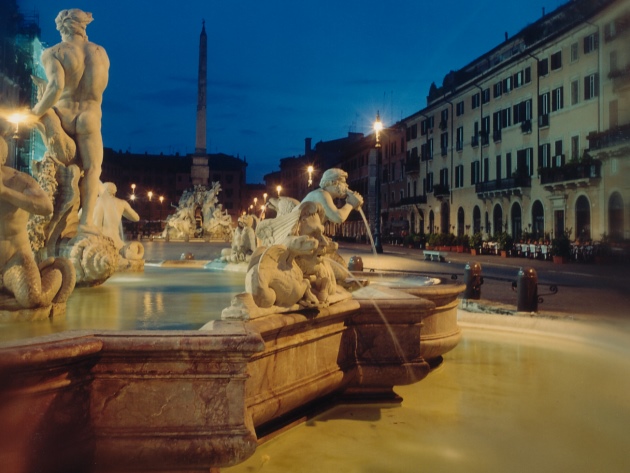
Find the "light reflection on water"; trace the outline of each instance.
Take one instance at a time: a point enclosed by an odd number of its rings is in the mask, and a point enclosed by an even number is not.
[[[590,344],[547,334],[537,335],[464,327],[462,343],[444,356],[444,364],[419,383],[394,389],[405,399],[401,406],[353,405],[338,406],[282,434],[258,448],[252,457],[242,464],[220,470],[225,473],[266,472],[289,472],[312,473],[326,471],[380,473],[423,471],[480,473],[495,472],[630,472],[630,457],[627,453],[627,433],[630,422],[630,344],[621,352],[596,343]],[[559,333],[566,327],[559,324]]]
[[[85,329],[126,330],[196,330],[209,321],[219,319],[222,309],[229,306],[233,295],[244,290],[244,273],[218,272],[195,268],[167,268],[147,266],[144,273],[117,273],[101,286],[75,289],[67,304],[66,317],[36,322],[13,322],[0,324],[0,341],[27,338],[69,330]]]

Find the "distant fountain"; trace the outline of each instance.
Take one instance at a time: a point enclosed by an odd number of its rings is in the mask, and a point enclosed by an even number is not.
[[[194,237],[203,237],[207,239],[227,241],[231,240],[233,230],[231,217],[222,207],[217,197],[221,190],[220,182],[213,182],[211,188],[201,185],[196,185],[191,189],[184,191],[180,199],[175,213],[167,217],[166,223],[163,233],[164,240],[177,239],[189,240]]]

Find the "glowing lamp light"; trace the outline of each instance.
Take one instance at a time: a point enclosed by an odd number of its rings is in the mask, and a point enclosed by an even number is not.
[[[279,184],[276,188],[278,195],[278,197],[280,197],[281,189],[282,191],[282,186],[280,185]]]
[[[152,199],[153,193],[154,192],[150,191],[147,193],[149,201],[153,200]]]
[[[377,110],[376,120],[373,125],[373,127],[375,134],[376,142],[375,147],[379,148],[381,146],[380,139],[380,133],[383,129],[383,125],[380,119],[380,115],[378,111]]]
[[[263,197],[265,204],[268,196],[268,195],[267,193],[263,193]]]
[[[309,166],[308,166],[307,170],[309,178],[308,179],[308,186],[310,187],[312,184],[312,175],[314,171],[314,167],[311,165]]]
[[[159,197],[160,204],[162,204],[164,200],[164,197],[162,196]]]

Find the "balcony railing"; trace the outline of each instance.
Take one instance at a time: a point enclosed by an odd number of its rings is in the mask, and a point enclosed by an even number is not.
[[[419,173],[420,163],[418,156],[412,157],[414,156],[411,157],[406,159],[405,164],[405,171],[408,173]]]
[[[421,196],[406,197],[401,199],[397,202],[395,204],[396,207],[401,206],[419,204],[426,204],[427,202],[427,196],[425,195],[419,195]]]
[[[542,168],[539,171],[541,180],[541,184],[547,184],[558,183],[566,181],[582,179],[593,179],[601,177],[601,161],[597,160],[590,160],[586,162],[570,163],[560,167]]]
[[[494,130],[493,133],[493,141],[496,142],[500,142],[502,139],[502,133],[500,129],[498,130]]]
[[[475,187],[476,193],[492,192],[495,191],[506,190],[525,187],[531,187],[531,178],[527,176],[522,176],[520,177],[515,177],[496,180],[476,183]]]
[[[479,145],[479,135],[473,135],[471,138],[471,146],[474,147],[478,147]]]
[[[522,133],[531,133],[532,129],[532,124],[531,120],[528,119],[521,122],[521,129]]]
[[[630,124],[610,129],[603,132],[594,132],[588,135],[589,145],[590,150],[598,150],[607,148],[624,143],[630,142]]]
[[[441,184],[437,184],[433,186],[433,192],[434,196],[438,197],[439,196],[448,196],[450,192],[449,191],[449,186],[447,185]]]

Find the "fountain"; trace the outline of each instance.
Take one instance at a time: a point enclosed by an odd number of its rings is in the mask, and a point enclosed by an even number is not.
[[[333,169],[325,172],[320,187],[284,216],[255,229],[265,242],[265,248],[232,247],[237,259],[247,263],[247,274],[212,272],[186,262],[178,267],[148,266],[144,273],[111,273],[109,254],[96,272],[80,274],[83,285],[68,300],[66,315],[28,327],[31,337],[18,334],[18,323],[7,328],[9,335],[0,346],[0,460],[7,471],[87,472],[152,471],[208,471],[235,465],[254,455],[259,440],[338,402],[382,403],[366,412],[372,416],[388,415],[390,403],[401,404],[401,392],[413,398],[425,383],[417,383],[441,365],[443,356],[460,343],[461,334],[457,319],[457,298],[465,286],[440,280],[438,284],[417,284],[417,278],[349,273],[337,247],[322,234],[324,220],[343,221],[351,210],[362,207],[361,195],[348,191],[343,170]],[[85,228],[93,216],[85,208],[78,226],[77,192],[66,199],[62,193],[40,250],[62,249],[72,261],[78,261],[77,248],[91,253],[95,240],[116,250],[112,239]],[[48,143],[52,146],[64,145],[57,155],[49,152],[47,184],[71,191],[77,186],[79,168],[64,124],[46,104],[51,90],[46,84],[36,114],[44,119],[44,136],[62,136]],[[60,12],[60,29],[67,20],[85,26],[92,16],[76,10]],[[81,156],[87,181],[91,179],[89,156]],[[337,208],[331,199],[346,197],[344,207]],[[419,447],[406,436],[405,450]],[[83,185],[84,191],[93,196],[93,187]],[[333,417],[344,406],[327,411]],[[352,278],[371,283],[357,285]]]

